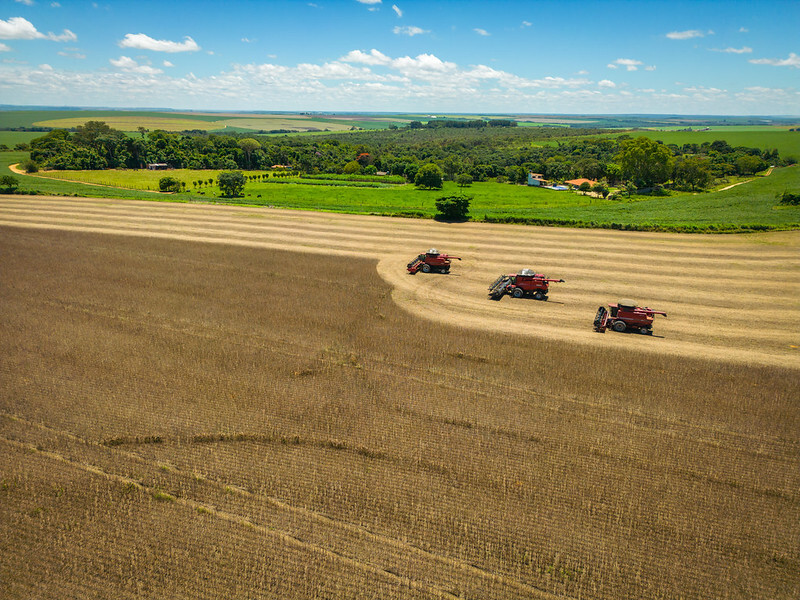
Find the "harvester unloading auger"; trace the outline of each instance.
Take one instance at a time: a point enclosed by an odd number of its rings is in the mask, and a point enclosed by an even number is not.
[[[603,306],[599,306],[594,322],[594,330],[603,334],[609,327],[616,332],[635,331],[648,335],[652,334],[652,326],[655,314],[667,317],[667,313],[644,307],[639,307],[633,300],[622,300],[617,303],[609,304],[608,310]]]
[[[532,296],[538,300],[546,300],[549,289],[549,283],[556,282],[564,282],[564,279],[549,279],[545,275],[535,273],[530,269],[522,269],[519,273],[506,275],[501,275],[489,288],[489,297],[498,301],[504,294],[509,294],[516,298],[521,298],[527,296]]]
[[[407,269],[410,274],[415,274],[419,271],[426,273],[437,271],[443,273],[449,273],[452,259],[461,260],[461,258],[456,256],[440,253],[435,248],[431,248],[425,253],[420,254],[416,257],[407,265]]]

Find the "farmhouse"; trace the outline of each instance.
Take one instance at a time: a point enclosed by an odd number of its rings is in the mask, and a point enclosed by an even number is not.
[[[546,181],[543,178],[543,174],[539,174],[530,172],[529,171],[527,181],[527,185],[532,186],[536,186],[538,187],[546,185]]]
[[[590,186],[594,186],[597,182],[594,180],[583,178],[577,178],[579,179],[568,180],[564,182],[564,183],[572,188],[576,188],[580,187],[580,185],[587,182]]]

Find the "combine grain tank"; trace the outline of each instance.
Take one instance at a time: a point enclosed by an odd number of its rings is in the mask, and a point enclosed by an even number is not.
[[[407,265],[407,269],[410,274],[415,274],[419,271],[426,273],[436,272],[445,273],[449,273],[452,259],[461,260],[460,257],[440,253],[435,248],[431,248],[425,253],[419,255],[415,258]]]
[[[549,291],[549,283],[556,282],[564,282],[564,279],[549,279],[545,275],[536,273],[531,269],[522,269],[519,273],[507,275],[501,275],[489,288],[489,297],[498,301],[503,295],[508,294],[516,298],[521,298],[527,296],[531,296],[538,300],[547,300],[547,295]]]
[[[608,309],[603,306],[599,306],[594,322],[594,330],[603,334],[608,327],[617,332],[634,331],[648,335],[652,334],[652,327],[655,315],[668,316],[665,312],[637,306],[633,300],[622,300],[617,303],[609,304]]]

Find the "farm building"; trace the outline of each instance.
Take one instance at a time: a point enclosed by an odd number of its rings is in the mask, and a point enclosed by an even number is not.
[[[166,163],[149,163],[151,164],[147,164],[147,169],[150,170],[166,170],[170,169],[170,165]]]
[[[577,178],[579,179],[568,180],[564,182],[564,183],[572,188],[576,188],[580,187],[580,185],[587,182],[590,186],[594,186],[597,182],[594,180],[583,178]]]
[[[543,178],[544,175],[530,172],[529,171],[527,181],[527,185],[532,186],[536,186],[538,187],[543,186],[547,183]]]

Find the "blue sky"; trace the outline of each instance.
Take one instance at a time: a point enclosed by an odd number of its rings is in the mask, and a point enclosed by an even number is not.
[[[448,113],[615,113],[800,115],[800,1],[556,1],[318,0],[308,1],[163,1],[0,0],[0,104],[278,111],[370,111]]]

